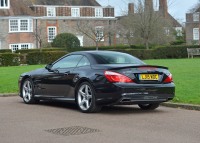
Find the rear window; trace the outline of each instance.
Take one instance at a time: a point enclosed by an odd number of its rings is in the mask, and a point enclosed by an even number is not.
[[[115,52],[100,52],[98,53],[92,53],[93,58],[94,57],[98,64],[134,64],[139,65],[143,64],[141,65],[146,64],[140,60],[139,59],[128,54]]]

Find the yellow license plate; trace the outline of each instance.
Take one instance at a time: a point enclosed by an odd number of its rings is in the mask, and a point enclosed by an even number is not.
[[[140,74],[139,79],[142,80],[159,80],[159,75],[157,74]]]

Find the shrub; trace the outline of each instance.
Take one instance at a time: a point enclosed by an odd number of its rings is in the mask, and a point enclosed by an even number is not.
[[[78,38],[74,35],[70,33],[61,33],[60,35],[59,33],[53,41],[52,44],[53,47],[60,47],[68,49],[75,48],[79,48],[80,46],[80,42]]]
[[[26,60],[27,64],[31,65],[42,64],[47,64],[51,63],[56,60],[65,55],[66,53],[67,55],[67,52],[59,51],[54,51],[50,52],[36,52],[28,53],[26,57]]]
[[[0,66],[15,66],[20,65],[20,59],[19,54],[7,53],[2,53],[4,54],[0,54]]]

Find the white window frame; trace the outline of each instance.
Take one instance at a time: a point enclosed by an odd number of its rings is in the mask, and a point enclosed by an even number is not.
[[[9,19],[9,31],[10,33],[21,32],[33,32],[33,20],[31,19]],[[26,25],[24,22],[23,24],[23,21],[27,21]],[[15,21],[15,23],[11,23],[14,21]],[[27,29],[24,28],[28,27],[27,28]],[[15,30],[14,28],[15,25]]]
[[[12,51],[13,52],[14,52],[18,50],[25,49],[32,49],[33,48],[33,44],[31,43],[17,43],[13,44],[10,44],[9,46]]]
[[[167,36],[171,35],[170,34],[170,29],[168,27],[164,27],[164,31]]]
[[[103,8],[95,8],[95,17],[103,17]]]
[[[10,0],[4,0],[0,0],[0,9],[9,9],[10,7]],[[1,2],[3,1],[3,3]]]
[[[80,8],[71,8],[71,16],[74,17],[80,17]]]
[[[47,30],[48,36],[47,34],[48,40],[49,43],[53,42],[53,38],[54,40],[57,34],[57,27],[55,26],[49,26],[48,28],[47,26]],[[49,35],[51,34],[49,30],[53,28],[54,30],[53,35]],[[51,37],[52,37],[52,38],[51,39]]]
[[[200,13],[194,13],[193,16],[193,20],[194,22],[198,22],[199,21]]]
[[[54,7],[49,7],[45,8],[47,9],[47,17],[56,17],[56,8]]]
[[[193,40],[199,40],[199,28],[193,28]]]
[[[104,27],[102,26],[97,26],[95,27],[96,41],[105,41],[104,40]],[[100,39],[101,39],[102,40],[100,40]]]
[[[183,36],[182,31],[183,33],[183,31],[182,27],[175,27],[175,29],[178,37],[179,36]]]

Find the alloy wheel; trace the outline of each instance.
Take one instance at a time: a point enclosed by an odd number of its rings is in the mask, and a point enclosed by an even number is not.
[[[26,80],[23,85],[22,89],[22,93],[24,101],[27,103],[29,103],[32,99],[32,94],[33,96],[32,92],[33,94],[33,88],[32,84],[30,80]]]
[[[77,101],[78,99],[78,104],[80,108],[84,111],[88,110],[91,106],[92,102],[92,99],[93,95],[92,90],[90,86],[86,84],[84,84],[81,86],[80,87],[78,91],[78,97]]]

